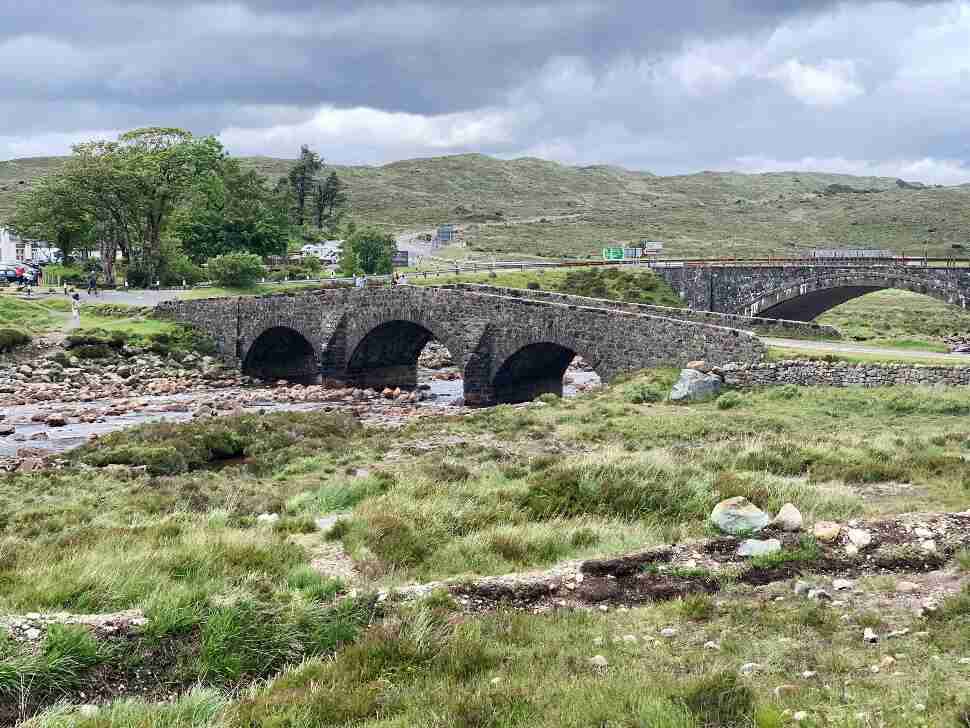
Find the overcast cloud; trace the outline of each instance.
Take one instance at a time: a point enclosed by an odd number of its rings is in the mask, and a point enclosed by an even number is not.
[[[380,163],[402,158],[476,151],[506,157],[533,155],[576,164],[609,163],[666,174],[713,169],[751,171],[799,169],[887,175],[942,184],[970,182],[970,0],[891,2],[807,0],[582,0],[370,3],[347,0],[242,0],[237,2],[0,0],[0,159],[66,153],[72,142],[144,125],[179,125],[199,134],[217,134],[233,154],[292,156],[307,142],[334,163]]]

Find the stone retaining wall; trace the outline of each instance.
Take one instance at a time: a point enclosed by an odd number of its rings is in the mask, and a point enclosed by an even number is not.
[[[836,327],[810,322],[762,318],[683,308],[621,302],[612,300],[577,296],[549,291],[498,287],[485,284],[452,284],[445,287],[474,292],[489,292],[504,296],[546,301],[553,303],[588,306],[637,313],[743,330],[763,335],[787,338],[818,338],[841,339],[842,335]]]
[[[871,387],[906,385],[937,386],[970,386],[970,367],[927,366],[908,364],[880,364],[791,360],[782,362],[762,363],[749,365],[730,364],[720,368],[726,384],[740,388],[748,388],[785,385],[848,387],[852,386]]]

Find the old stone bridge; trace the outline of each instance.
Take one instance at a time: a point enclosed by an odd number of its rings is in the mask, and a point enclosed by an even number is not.
[[[766,318],[811,321],[826,311],[853,298],[882,289],[901,289],[923,294],[966,308],[970,295],[970,268],[953,266],[927,266],[888,261],[884,263],[851,264],[800,262],[785,264],[657,264],[654,271],[664,276],[692,309]]]
[[[575,355],[581,355],[606,382],[622,374],[657,365],[681,366],[690,359],[753,362],[763,359],[765,347],[751,332],[740,330],[741,318],[626,304],[533,291],[515,291],[478,286],[429,287],[401,286],[369,289],[328,289],[298,294],[166,302],[159,305],[157,314],[196,326],[212,335],[223,358],[249,374],[267,379],[321,376],[363,387],[416,386],[418,355],[432,338],[447,346],[463,373],[465,401],[470,404],[525,401],[545,392],[561,393],[563,373]]]

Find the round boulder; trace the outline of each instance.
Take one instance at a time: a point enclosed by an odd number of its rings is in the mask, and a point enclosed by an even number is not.
[[[755,506],[742,496],[737,496],[720,502],[714,508],[710,517],[715,526],[723,532],[734,535],[757,532],[769,525],[771,518],[763,511]]]

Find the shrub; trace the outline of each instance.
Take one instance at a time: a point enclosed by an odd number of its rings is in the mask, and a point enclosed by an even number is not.
[[[73,353],[80,359],[100,359],[112,357],[113,352],[110,347],[103,345],[83,345],[75,349]]]
[[[215,257],[208,262],[209,275],[213,281],[220,285],[228,287],[245,288],[253,286],[258,279],[264,274],[264,270],[261,258],[255,254],[238,252],[240,253],[231,253]]]
[[[161,263],[158,277],[163,286],[181,286],[184,282],[190,285],[201,282],[205,277],[201,268],[193,263],[190,258],[186,255],[179,245],[168,242],[163,246]]]
[[[633,404],[657,403],[663,400],[663,394],[653,387],[644,383],[638,383],[629,387],[627,391],[627,401]]]
[[[82,458],[85,463],[98,467],[102,467],[111,464],[135,466],[146,466],[149,473],[153,475],[173,475],[185,472],[188,468],[188,460],[176,446],[158,446],[122,445],[114,447],[100,448],[86,455]]]
[[[532,290],[536,291],[541,290],[541,286],[538,282],[534,281],[529,281],[526,286],[528,290]]]
[[[342,414],[312,412],[308,413],[282,413],[261,418],[252,416],[227,417],[183,423],[154,423],[105,435],[94,445],[86,445],[72,452],[70,456],[90,465],[101,466],[110,464],[147,465],[150,473],[156,475],[171,475],[202,468],[213,462],[241,456],[252,456],[262,470],[271,471],[291,459],[324,450],[333,450],[345,444],[346,439],[361,431],[361,425],[352,418]]]
[[[721,410],[726,410],[735,408],[744,404],[744,398],[736,392],[732,391],[723,393],[717,400],[716,403],[717,408]]]
[[[4,328],[0,330],[0,353],[10,352],[29,343],[32,339],[29,335],[15,329]]]

